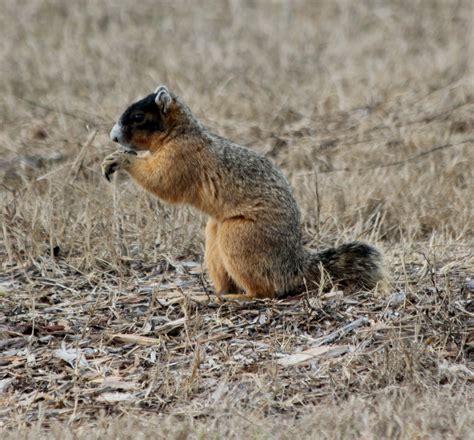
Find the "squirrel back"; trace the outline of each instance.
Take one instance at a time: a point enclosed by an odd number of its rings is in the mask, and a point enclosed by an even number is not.
[[[345,244],[337,248],[315,253],[304,248],[302,242],[300,213],[289,184],[282,172],[263,155],[212,133],[200,123],[181,99],[161,86],[154,93],[128,107],[110,133],[112,139],[127,151],[113,154],[104,160],[103,167],[106,176],[119,169],[124,169],[140,185],[166,202],[190,204],[208,215],[209,219],[206,229],[206,246],[205,261],[218,295],[245,291],[233,297],[275,297],[320,283],[322,267],[334,281],[346,285],[373,288],[383,279],[380,253],[369,245],[357,242]],[[144,157],[131,155],[142,149],[149,153]]]

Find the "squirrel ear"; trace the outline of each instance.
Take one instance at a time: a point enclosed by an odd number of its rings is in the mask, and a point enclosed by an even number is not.
[[[160,110],[165,114],[166,113],[168,108],[172,101],[172,98],[169,91],[168,90],[165,86],[159,86],[155,91],[156,96],[155,97],[155,101]]]

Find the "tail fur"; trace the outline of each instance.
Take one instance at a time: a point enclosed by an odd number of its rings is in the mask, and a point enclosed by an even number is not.
[[[381,253],[373,247],[365,243],[354,241],[356,242],[345,243],[338,247],[329,249],[318,253],[310,252],[306,260],[307,266],[305,272],[305,277],[308,283],[315,282],[319,285],[323,271],[328,273],[332,281],[340,285],[368,289],[376,287],[378,283],[384,281],[384,273]]]

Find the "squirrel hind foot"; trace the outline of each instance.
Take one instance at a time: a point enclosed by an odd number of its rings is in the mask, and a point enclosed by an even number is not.
[[[223,302],[232,301],[243,301],[241,302],[247,301],[249,302],[255,300],[256,296],[252,295],[249,295],[245,293],[235,294],[227,293],[225,294],[217,295],[218,302],[225,303]]]

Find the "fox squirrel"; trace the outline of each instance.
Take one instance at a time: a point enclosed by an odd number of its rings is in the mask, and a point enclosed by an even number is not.
[[[196,118],[182,100],[162,85],[156,91],[128,107],[113,128],[110,134],[112,140],[124,148],[107,156],[102,163],[103,174],[109,180],[111,174],[120,169],[124,170],[141,186],[166,202],[192,205],[209,216],[205,232],[205,263],[218,296],[222,298],[243,300],[257,298],[272,298],[314,287],[321,279],[321,266],[335,283],[373,289],[383,278],[381,254],[371,246],[360,242],[352,242],[318,253],[305,249],[302,244],[299,210],[287,179],[267,158],[250,149],[238,145],[209,131]],[[147,155],[139,156],[136,151],[149,151]]]

